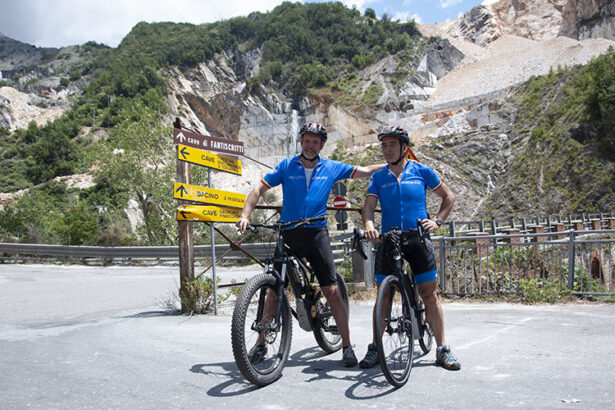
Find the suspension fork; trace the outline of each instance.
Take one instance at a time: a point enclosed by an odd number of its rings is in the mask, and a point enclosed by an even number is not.
[[[275,317],[276,323],[276,328],[280,328],[280,318],[283,304],[284,296],[284,290],[286,281],[287,271],[287,264],[288,262],[287,257],[284,257],[282,262],[281,273],[280,277],[277,282],[277,294],[276,313]]]

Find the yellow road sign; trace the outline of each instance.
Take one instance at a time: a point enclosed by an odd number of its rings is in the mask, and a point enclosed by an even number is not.
[[[245,195],[243,194],[194,185],[185,184],[176,182],[174,185],[174,198],[215,205],[220,205],[228,207],[242,208],[245,201]]]
[[[207,151],[184,145],[178,143],[178,159],[184,161],[230,173],[241,175],[242,172],[241,161],[228,157],[212,153]]]
[[[181,205],[177,211],[177,220],[199,221],[210,222],[222,222],[235,223],[239,218],[241,214],[241,210],[239,209],[213,206],[195,205]]]

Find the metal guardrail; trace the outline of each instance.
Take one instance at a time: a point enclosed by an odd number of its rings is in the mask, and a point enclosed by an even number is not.
[[[615,295],[615,230],[571,230],[559,232],[433,237],[442,293],[453,295],[521,294],[523,281],[540,281],[543,285],[558,286],[575,294],[602,295]],[[142,247],[107,247],[0,243],[0,255],[6,259],[8,255],[61,257],[78,259],[127,260],[179,260],[178,246]],[[273,243],[242,244],[243,248],[260,260],[271,255],[274,247]],[[228,252],[224,259],[243,260],[248,258],[239,250],[230,250],[228,243],[215,246],[216,256]],[[332,246],[336,263],[341,263],[349,251],[347,242],[335,241]],[[211,245],[194,246],[195,258],[211,258]],[[368,276],[374,272],[368,272],[365,277],[368,283]]]
[[[503,294],[521,294],[523,285],[533,281],[542,285],[557,286],[574,294],[615,295],[615,230],[569,230],[562,232],[504,235],[482,235],[447,237],[433,237],[439,266],[440,286],[443,293],[458,295]]]
[[[179,246],[148,246],[140,247],[136,246],[116,247],[54,245],[9,243],[0,243],[0,255],[16,255],[51,256],[80,259],[94,258],[105,259],[124,259],[128,260],[145,259],[179,259]],[[252,243],[240,245],[247,251],[258,259],[264,259],[272,254],[276,243]],[[194,247],[194,255],[198,258],[211,258],[211,245],[199,245]],[[333,242],[332,246],[336,263],[344,259],[339,259],[345,252],[345,245],[341,242]],[[233,260],[248,259],[240,250],[232,250],[224,258]],[[220,244],[215,246],[215,255],[221,255],[230,249],[230,244]]]
[[[495,235],[509,229],[517,228],[523,233],[530,233],[532,227],[541,226],[548,232],[554,230],[558,225],[562,225],[563,230],[575,229],[579,229],[579,223],[585,230],[598,229],[614,229],[611,220],[615,220],[615,214],[612,210],[610,213],[597,213],[537,216],[531,217],[511,217],[504,219],[476,220],[472,221],[454,220],[448,221],[444,223],[448,228],[449,232],[449,236],[463,236],[470,232],[486,232]]]

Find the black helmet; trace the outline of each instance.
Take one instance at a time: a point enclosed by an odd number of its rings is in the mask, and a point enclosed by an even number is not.
[[[307,122],[309,123],[304,123],[299,132],[299,134],[301,137],[305,134],[314,134],[320,136],[323,142],[327,142],[327,131],[325,127],[320,124],[316,122]]]
[[[406,145],[410,145],[410,142],[408,134],[406,130],[398,126],[387,126],[381,130],[377,137],[380,142],[383,137],[389,136],[399,138],[402,143],[403,141]]]

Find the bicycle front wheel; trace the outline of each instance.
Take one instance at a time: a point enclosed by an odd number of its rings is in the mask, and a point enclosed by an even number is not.
[[[258,386],[262,386],[272,383],[281,377],[283,369],[288,358],[292,334],[292,325],[288,301],[285,294],[278,295],[276,281],[272,275],[260,274],[249,280],[240,293],[233,313],[231,334],[233,354],[239,370],[246,379]],[[276,304],[279,296],[284,298],[279,323],[275,321]]]
[[[319,346],[327,353],[333,353],[339,350],[342,346],[341,336],[331,310],[330,304],[320,291],[320,297],[314,303],[316,310],[314,333],[315,338]],[[347,312],[349,312],[349,303],[348,294],[345,282],[341,275],[337,272],[337,284],[339,291]]]
[[[407,382],[413,362],[413,341],[412,328],[413,324],[412,317],[402,298],[401,284],[398,278],[394,276],[387,276],[379,288],[375,308],[374,332],[376,336],[376,343],[380,360],[380,365],[387,380],[396,387],[401,387]]]

